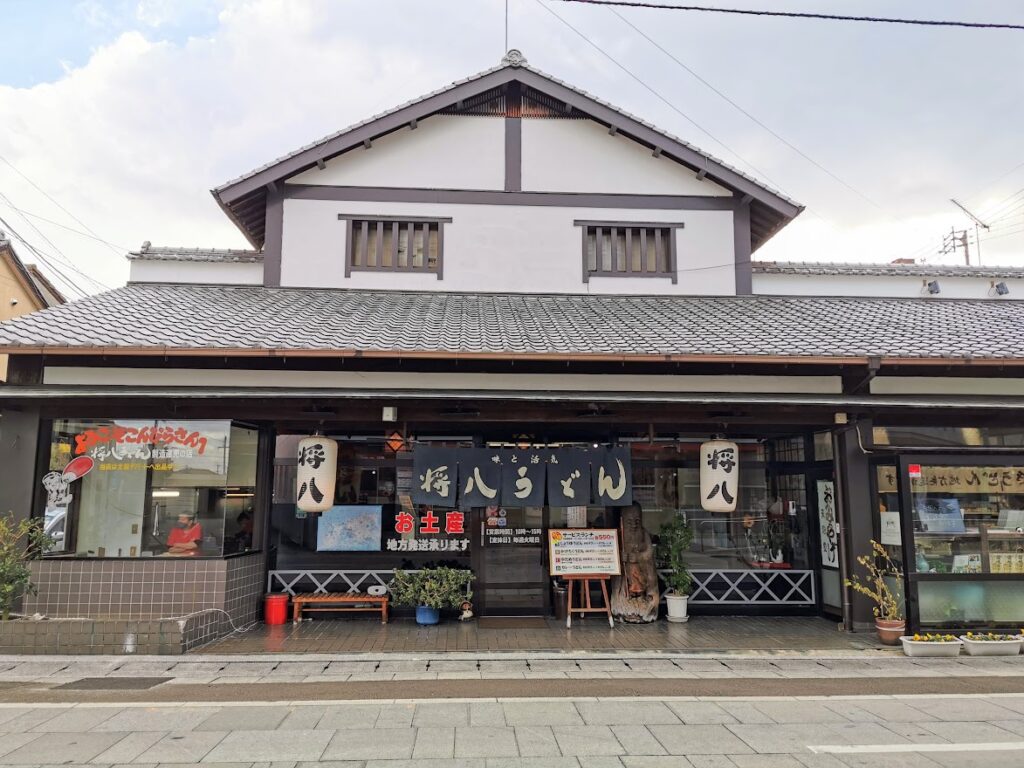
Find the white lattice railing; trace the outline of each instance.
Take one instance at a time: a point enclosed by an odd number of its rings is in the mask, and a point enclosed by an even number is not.
[[[305,580],[313,584],[315,594],[325,594],[329,592],[364,593],[371,586],[378,585],[387,587],[394,575],[394,569],[386,570],[315,570],[305,569],[285,570],[270,570],[268,574],[267,592],[281,591],[293,596],[295,592],[294,587]]]

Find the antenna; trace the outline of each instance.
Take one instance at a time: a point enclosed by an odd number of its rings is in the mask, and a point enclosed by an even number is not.
[[[990,226],[976,216],[962,204],[955,199],[949,201],[962,211],[974,222],[975,228],[975,238],[977,251],[976,253],[978,265],[981,265],[981,249],[980,245],[981,241],[978,228],[979,226],[990,231]],[[964,246],[966,251],[966,242]]]

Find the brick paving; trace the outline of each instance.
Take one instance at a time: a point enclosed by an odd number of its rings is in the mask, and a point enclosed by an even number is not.
[[[501,698],[436,701],[411,700],[359,701],[184,702],[171,706],[153,704],[0,704],[0,765],[16,767],[66,765],[96,768],[187,766],[214,768],[516,768],[855,768],[859,766],[899,766],[903,768],[958,768],[1024,764],[1024,694],[995,696],[747,697],[636,697],[629,699],[569,698],[522,701]]]
[[[839,630],[835,621],[812,617],[717,617],[699,616],[682,625],[662,621],[644,625],[619,624],[613,629],[600,619],[575,620],[571,630],[552,618],[544,628],[480,628],[477,622],[460,623],[451,620],[431,627],[421,627],[411,620],[400,619],[383,626],[377,620],[357,618],[315,619],[295,625],[261,626],[244,633],[235,634],[199,649],[198,653],[422,653],[514,651],[617,651],[845,650],[877,646],[873,633],[848,634]]]

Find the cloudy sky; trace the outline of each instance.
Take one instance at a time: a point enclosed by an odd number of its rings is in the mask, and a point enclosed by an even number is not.
[[[83,290],[100,290],[74,269],[109,287],[128,277],[123,253],[146,240],[162,245],[243,247],[246,243],[210,198],[210,188],[327,133],[497,63],[504,48],[504,0],[0,0],[0,216]],[[967,30],[723,16],[626,8],[615,11],[554,0],[510,0],[509,44],[522,49],[532,65],[617,104],[768,182],[809,208],[757,254],[758,259],[885,262],[902,256],[954,264],[963,254],[939,255],[943,234],[969,224],[948,200],[955,197],[991,223],[980,244],[983,264],[1024,264],[1024,32]],[[709,5],[854,13],[1024,23],[1024,4],[1014,0],[706,0]],[[756,119],[743,114],[642,36],[648,37]],[[26,261],[40,260],[22,247]]]

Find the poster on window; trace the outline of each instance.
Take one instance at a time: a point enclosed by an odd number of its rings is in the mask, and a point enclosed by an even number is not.
[[[322,513],[317,522],[317,551],[380,551],[382,509],[381,505],[345,506],[334,506]]]
[[[833,480],[817,480],[817,487],[821,550],[821,561],[823,567],[832,568],[839,568],[838,541],[838,525]]]
[[[899,512],[883,511],[880,514],[880,543],[884,546],[902,546],[901,524]]]

